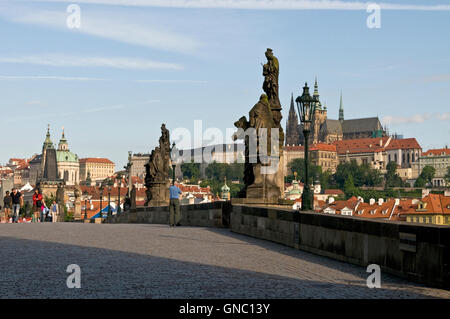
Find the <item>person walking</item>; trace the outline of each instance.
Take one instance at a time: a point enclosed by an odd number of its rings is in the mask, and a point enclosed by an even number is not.
[[[46,202],[43,202],[42,209],[41,208],[41,213],[40,222],[45,222],[48,220],[46,220],[49,213],[49,210],[45,203]]]
[[[23,206],[23,202],[22,195],[18,190],[17,188],[13,188],[11,195],[10,195],[12,199],[13,220],[13,223],[18,223],[21,206]]]
[[[51,215],[52,221],[53,223],[57,221],[57,217],[59,214],[59,208],[57,203],[55,202],[57,201],[53,201],[50,211],[51,211]]]
[[[6,193],[4,197],[4,211],[6,222],[7,224],[9,221],[12,205],[12,199],[9,191],[6,191]]]
[[[180,189],[173,182],[171,186],[169,188],[170,195],[169,212],[169,223],[170,227],[175,226],[181,226],[179,222],[181,218],[180,207],[179,197],[182,193]]]
[[[38,222],[39,217],[39,213],[41,212],[43,200],[43,197],[38,188],[35,189],[32,199],[33,201],[33,209],[32,222]]]

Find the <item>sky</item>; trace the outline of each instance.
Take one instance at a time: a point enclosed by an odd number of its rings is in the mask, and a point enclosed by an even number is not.
[[[373,12],[367,12],[367,3],[363,1],[273,0],[92,0],[15,1],[0,0],[0,164],[4,164],[12,157],[24,158],[40,152],[49,123],[53,142],[57,144],[64,126],[70,149],[80,157],[107,157],[116,163],[117,170],[127,162],[128,151],[149,152],[157,145],[162,122],[171,131],[184,127],[194,133],[194,121],[202,120],[202,130],[217,128],[225,133],[242,116],[247,114],[262,94],[264,51],[271,47],[280,64],[279,84],[284,126],[288,114],[291,95],[299,96],[305,82],[312,86],[317,76],[321,102],[327,106],[329,118],[338,119],[339,99],[342,90],[345,119],[378,116],[390,132],[416,138],[423,149],[440,148],[450,144],[450,2],[445,0],[401,0],[380,2],[380,28],[368,28],[367,21]],[[67,20],[73,24],[74,11],[67,9],[70,4],[78,4],[80,11],[79,28],[69,28]],[[198,135],[191,139],[200,142],[203,138]]]

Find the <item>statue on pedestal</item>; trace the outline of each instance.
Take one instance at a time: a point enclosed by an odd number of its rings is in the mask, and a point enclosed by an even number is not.
[[[75,199],[74,206],[74,216],[73,216],[75,220],[79,220],[82,219],[81,208],[81,194],[82,194],[80,186],[77,184],[74,189],[74,195]]]
[[[170,139],[169,132],[166,128],[164,123],[161,127],[161,136],[159,140],[159,146],[154,149],[151,153],[149,161],[145,166],[146,170],[145,182],[147,199],[145,205],[156,206],[164,206],[169,204],[169,181],[170,159]]]
[[[233,140],[240,139],[244,139],[245,147],[244,187],[239,195],[241,197],[256,199],[266,202],[277,202],[284,190],[284,175],[282,161],[282,151],[284,138],[284,134],[281,125],[281,106],[278,95],[278,83],[279,67],[278,60],[273,54],[271,49],[267,49],[265,54],[268,61],[263,66],[264,81],[263,86],[265,93],[261,95],[259,100],[249,112],[249,120],[242,116],[234,125],[239,129],[233,136]]]

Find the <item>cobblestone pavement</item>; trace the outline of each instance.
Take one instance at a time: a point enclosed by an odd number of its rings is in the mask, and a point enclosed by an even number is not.
[[[450,291],[430,288],[382,273],[381,289],[370,289],[365,285],[368,274],[364,268],[297,250],[277,244],[233,233],[226,229],[212,229],[196,227],[170,228],[164,225],[53,223],[36,224],[0,224],[0,298],[248,298],[450,298]],[[67,289],[66,281],[69,274],[65,270],[69,264],[78,264],[81,269],[81,289]]]

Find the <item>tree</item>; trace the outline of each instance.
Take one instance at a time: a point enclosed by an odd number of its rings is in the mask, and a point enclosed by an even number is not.
[[[434,178],[435,174],[436,171],[434,167],[427,165],[422,170],[421,174],[424,179],[429,183],[431,183],[433,178]]]
[[[289,169],[293,172],[297,172],[298,176],[298,178],[301,182],[305,183],[305,163],[304,159],[300,158],[299,158],[292,160],[288,165]],[[310,162],[308,164],[309,178],[309,184],[312,184],[316,176],[321,176],[322,172],[322,170],[320,166],[316,166]],[[294,179],[294,175],[289,175],[285,180],[288,182],[290,182]]]
[[[397,170],[397,163],[392,161],[386,165],[387,173],[385,174],[386,186],[387,187],[401,187],[403,186],[403,182],[396,172]]]
[[[446,182],[447,186],[450,186],[450,166],[447,167],[447,172],[445,176],[444,177],[444,178]]]
[[[344,185],[344,191],[348,198],[349,197],[353,196],[356,194],[356,190],[357,190],[355,186],[353,176],[350,174],[349,174],[346,179]]]
[[[194,161],[191,161],[191,163],[182,163],[181,166],[181,170],[183,174],[183,177],[192,181],[192,180],[197,181],[200,175],[200,164],[198,163],[194,163]]]
[[[419,176],[416,180],[414,186],[419,188],[427,186],[426,185],[426,180],[421,176]]]

